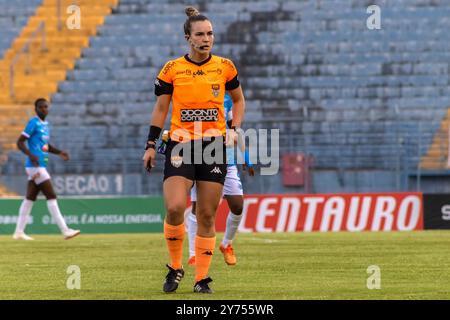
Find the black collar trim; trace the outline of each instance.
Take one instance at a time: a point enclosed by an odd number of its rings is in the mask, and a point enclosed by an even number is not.
[[[208,58],[201,62],[196,62],[194,61],[189,58],[189,57],[187,53],[184,57],[187,61],[194,64],[198,66],[201,66],[207,63],[211,60],[212,57],[211,53]]]

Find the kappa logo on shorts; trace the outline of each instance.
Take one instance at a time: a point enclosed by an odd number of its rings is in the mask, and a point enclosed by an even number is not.
[[[183,159],[181,156],[172,156],[171,158],[171,162],[172,166],[176,167],[174,168],[178,168],[182,165]]]
[[[210,173],[222,174],[222,172],[219,167],[213,167],[215,168],[211,170]]]

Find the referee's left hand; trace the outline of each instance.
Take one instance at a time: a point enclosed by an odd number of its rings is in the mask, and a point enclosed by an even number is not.
[[[142,159],[144,167],[149,173],[151,170],[155,165],[156,150],[151,148],[150,148],[146,150]]]

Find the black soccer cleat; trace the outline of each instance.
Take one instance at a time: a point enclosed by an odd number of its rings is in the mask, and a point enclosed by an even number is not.
[[[164,283],[163,290],[163,291],[167,293],[174,292],[177,290],[179,283],[184,276],[184,271],[182,268],[178,269],[174,269],[170,266],[168,264],[166,265],[169,270],[168,274],[166,275],[166,279]]]
[[[213,280],[209,277],[207,277],[197,282],[194,286],[194,292],[197,293],[206,293],[210,294],[214,292],[211,290],[213,289],[209,288],[208,283],[212,282]]]

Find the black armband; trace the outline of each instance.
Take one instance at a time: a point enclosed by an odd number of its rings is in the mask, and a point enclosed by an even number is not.
[[[234,78],[227,82],[226,81],[225,87],[227,91],[233,90],[239,87],[240,83],[238,79],[238,78],[237,74]]]
[[[165,82],[162,80],[158,78],[155,81],[155,88],[154,92],[156,96],[165,95],[163,94],[172,95],[174,89],[173,84]]]
[[[151,141],[156,142],[156,141],[159,137],[162,130],[162,128],[155,126],[151,125],[149,129],[149,133],[148,136],[147,141]]]

